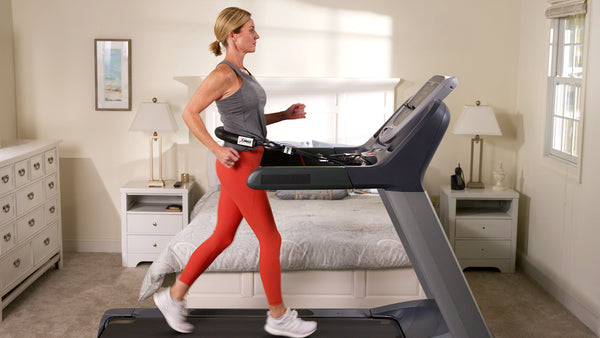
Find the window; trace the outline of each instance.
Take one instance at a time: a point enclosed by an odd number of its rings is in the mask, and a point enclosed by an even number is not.
[[[574,165],[578,165],[580,160],[581,138],[583,107],[584,57],[585,13],[552,18],[549,49],[548,86],[548,94],[545,147],[545,155],[562,160]]]

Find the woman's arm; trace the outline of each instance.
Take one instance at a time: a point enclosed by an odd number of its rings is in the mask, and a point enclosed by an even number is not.
[[[184,121],[194,136],[208,148],[224,166],[231,168],[239,158],[239,153],[232,148],[220,146],[211,136],[207,130],[205,125],[201,118],[200,113],[208,107],[211,103],[224,97],[230,90],[232,86],[237,80],[233,72],[228,72],[226,68],[219,67],[211,72],[196,91],[184,109],[182,116]],[[233,77],[229,74],[233,73]]]
[[[274,113],[269,114],[265,114],[265,119],[267,125],[289,119],[298,119],[305,118],[306,114],[304,110],[305,104],[297,103],[292,105],[287,109],[285,111]]]

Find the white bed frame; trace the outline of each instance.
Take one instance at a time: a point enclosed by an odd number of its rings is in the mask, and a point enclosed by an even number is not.
[[[289,272],[282,272],[282,284],[283,298],[286,305],[298,308],[372,308],[399,302],[426,298],[414,271],[411,267],[398,269],[378,270],[305,271]],[[258,272],[227,273],[206,272],[198,278],[190,289],[187,298],[188,307],[193,308],[267,308],[268,304],[262,286]]]
[[[282,272],[282,290],[285,304],[292,307],[311,308],[372,308],[399,302],[426,298],[414,270],[410,267],[397,269],[375,270],[335,270]],[[187,298],[188,308],[264,308],[268,305],[258,272],[227,273],[205,272],[196,281],[190,289]],[[330,94],[336,102],[344,93],[377,92],[385,93],[382,97],[395,97],[395,90],[401,79],[384,79],[294,78],[259,78],[269,97],[290,97],[289,102],[301,102],[313,95]],[[206,191],[213,187],[216,176],[212,171],[214,160],[202,145],[190,134],[188,153],[189,171],[199,184],[201,190]],[[199,76],[183,76],[174,79],[188,86],[188,96],[191,97],[203,79]],[[217,116],[213,113],[203,117],[211,131]],[[395,105],[390,104],[395,100],[389,100],[381,104],[393,112]]]

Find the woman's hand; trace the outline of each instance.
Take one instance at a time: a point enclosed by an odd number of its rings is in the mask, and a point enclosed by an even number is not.
[[[301,103],[297,103],[292,105],[282,113],[284,113],[284,119],[301,119],[306,117],[305,106],[305,105]]]
[[[220,146],[213,152],[216,157],[226,168],[230,168],[234,166],[235,164],[239,159],[239,154],[235,149],[227,147]]]

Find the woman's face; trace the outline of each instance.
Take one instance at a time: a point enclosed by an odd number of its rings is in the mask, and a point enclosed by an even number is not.
[[[233,33],[233,40],[236,47],[239,50],[246,53],[250,53],[255,52],[256,46],[256,42],[260,37],[255,29],[254,22],[252,19],[249,19],[242,27],[239,33]]]

